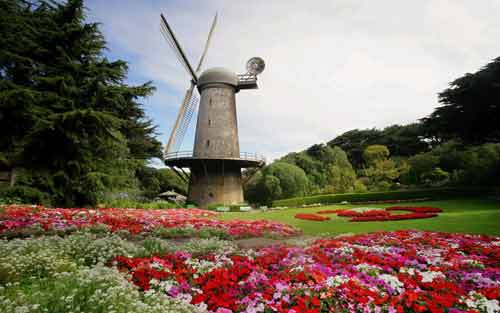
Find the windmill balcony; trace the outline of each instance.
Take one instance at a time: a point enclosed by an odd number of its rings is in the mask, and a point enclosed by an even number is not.
[[[256,153],[241,152],[239,157],[227,156],[228,155],[222,156],[213,155],[207,156],[194,156],[192,151],[177,151],[165,154],[164,158],[166,166],[190,167],[194,164],[204,161],[208,162],[215,161],[234,162],[238,164],[243,168],[250,167],[262,167],[266,161],[265,157]]]

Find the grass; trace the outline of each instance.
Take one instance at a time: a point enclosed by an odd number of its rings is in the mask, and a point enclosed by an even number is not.
[[[492,200],[480,199],[458,199],[454,200],[417,202],[413,203],[409,202],[394,204],[404,206],[429,206],[441,208],[445,211],[435,218],[415,220],[376,222],[348,222],[348,218],[338,217],[334,214],[328,214],[331,220],[319,222],[295,219],[294,215],[298,213],[314,213],[318,211],[327,209],[344,208],[364,207],[383,208],[391,206],[391,204],[347,205],[332,205],[310,208],[293,208],[282,210],[262,212],[231,212],[223,213],[220,218],[224,220],[238,219],[247,220],[265,219],[283,222],[301,228],[305,235],[356,233],[379,231],[388,231],[409,229],[465,233],[495,235],[500,237],[500,202]]]

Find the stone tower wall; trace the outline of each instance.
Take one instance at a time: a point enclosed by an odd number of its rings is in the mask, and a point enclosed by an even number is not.
[[[217,84],[212,84],[204,87],[201,91],[201,96],[198,115],[197,126],[194,148],[194,157],[220,158],[239,158],[240,154],[239,146],[236,109],[235,100],[235,90],[231,85]]]

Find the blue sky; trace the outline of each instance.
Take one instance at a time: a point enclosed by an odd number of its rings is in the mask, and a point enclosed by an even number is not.
[[[189,79],[161,35],[159,29],[159,13],[165,14],[192,62],[196,63],[202,49],[214,12],[219,11],[219,22],[204,67],[225,66],[241,74],[249,57],[260,56],[266,60],[266,69],[259,79],[260,89],[240,92],[237,96],[237,103],[241,150],[261,153],[272,159],[293,151],[301,150],[315,143],[325,142],[350,129],[382,127],[397,123],[409,123],[427,115],[438,105],[437,93],[446,88],[449,82],[467,72],[473,72],[500,54],[500,1],[436,0],[407,1],[393,0],[370,1],[366,0],[327,0],[305,1],[281,0],[211,0],[201,1],[87,0],[88,20],[102,22],[102,30],[108,42],[110,58],[120,58],[130,63],[129,82],[136,85],[152,79],[158,91],[144,102],[146,111],[159,127],[161,142],[166,142]],[[192,149],[193,119],[190,136],[185,139],[184,149]]]

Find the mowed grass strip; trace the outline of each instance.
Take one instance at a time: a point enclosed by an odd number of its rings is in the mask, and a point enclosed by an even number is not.
[[[220,219],[227,220],[235,219],[248,220],[266,219],[284,222],[302,229],[305,235],[356,233],[379,231],[388,231],[408,229],[461,233],[482,234],[500,236],[500,201],[481,199],[458,199],[456,200],[416,202],[410,202],[391,204],[370,204],[332,205],[309,208],[293,208],[281,210],[262,212],[229,212],[221,214]],[[334,214],[327,214],[332,220],[324,221],[307,221],[294,218],[296,213],[315,213],[321,210],[362,207],[385,208],[393,205],[404,206],[428,206],[441,208],[445,212],[439,213],[438,217],[426,219],[398,221],[370,222],[349,222],[349,218],[338,217]],[[400,213],[396,210],[393,214]]]

